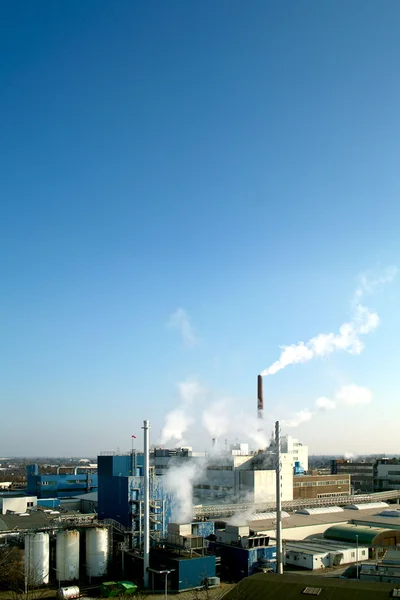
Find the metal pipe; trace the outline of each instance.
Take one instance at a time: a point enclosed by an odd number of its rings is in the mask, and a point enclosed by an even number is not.
[[[150,459],[149,452],[150,448],[149,437],[150,424],[148,420],[144,420],[143,431],[144,429],[144,532],[143,555],[143,564],[144,574],[143,572],[144,587],[148,589],[149,581],[149,574],[148,570],[149,566],[150,548],[150,483],[149,460]]]
[[[281,451],[280,428],[279,421],[276,421],[275,426],[276,464],[276,563],[277,567],[276,571],[279,575],[283,574],[283,563],[282,540],[282,508],[281,485],[281,473],[282,469],[281,464]]]

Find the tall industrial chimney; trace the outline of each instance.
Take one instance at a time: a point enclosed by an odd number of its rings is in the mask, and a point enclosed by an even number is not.
[[[149,582],[149,570],[148,572],[150,553],[150,492],[150,448],[149,437],[150,423],[148,420],[144,420],[143,431],[144,429],[144,531],[143,554],[143,565],[144,573],[143,571],[144,588],[148,588]]]
[[[257,399],[258,397],[257,405],[257,415],[258,419],[262,419],[263,417],[264,406],[263,391],[263,380],[261,375],[258,375],[257,380]]]

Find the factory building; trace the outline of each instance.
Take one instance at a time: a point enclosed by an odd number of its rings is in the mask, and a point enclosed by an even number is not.
[[[36,496],[28,496],[20,494],[9,494],[0,496],[0,514],[4,515],[8,513],[26,513],[28,509],[35,507],[37,504],[37,500]]]
[[[400,544],[400,530],[378,527],[364,526],[348,523],[349,524],[334,525],[328,528],[324,533],[324,538],[327,539],[337,540],[356,544],[357,542],[368,547],[375,546],[395,546]]]
[[[153,450],[152,457],[153,464],[156,475],[164,475],[170,467],[180,467],[194,463],[198,465],[198,474],[193,486],[194,495],[197,503],[210,502],[215,502],[219,500],[240,501],[244,499],[249,502],[267,502],[275,500],[275,453],[269,452],[249,453],[248,444],[238,443],[225,449],[208,454],[199,452],[195,453],[191,448],[163,449],[157,448]],[[282,500],[293,500],[293,456],[288,454],[281,454],[282,470]]]
[[[353,493],[365,492],[366,493],[374,491],[375,466],[375,462],[370,462],[354,461],[343,459],[335,459],[331,461],[331,475],[350,475],[351,488]]]
[[[332,506],[303,509],[298,510],[295,514],[285,517],[282,522],[282,539],[290,541],[300,541],[312,536],[324,534],[327,529],[334,525],[346,525],[351,522],[361,526],[371,526],[394,529],[399,525],[399,518],[383,516],[382,513],[388,509],[388,505],[384,503],[369,504],[359,505],[359,511],[355,508],[344,508]],[[251,531],[274,538],[276,523],[273,517],[264,518],[263,515],[257,515],[248,522]]]
[[[349,495],[351,491],[350,475],[346,474],[340,475],[295,475],[293,479],[293,499],[310,498],[322,498],[338,496]]]
[[[375,478],[374,487],[377,492],[380,491],[400,489],[400,463],[397,458],[393,459],[384,458],[376,460],[375,469]]]
[[[134,453],[127,455],[102,455],[98,457],[98,475],[99,479],[98,502],[98,514],[100,519],[112,518],[133,532],[133,546],[142,546],[144,507],[144,459],[143,454]],[[172,510],[174,502],[173,496],[166,488],[164,477],[155,475],[153,470],[150,479],[150,509],[151,537],[155,541],[166,537],[168,524],[172,518]]]
[[[303,445],[299,440],[289,435],[285,435],[287,436],[282,436],[281,445],[282,453],[290,455],[292,458],[293,467],[295,467],[298,462],[300,466],[306,473],[308,470],[308,446]]]
[[[90,492],[97,490],[98,484],[98,477],[96,473],[91,473],[92,469],[85,469],[85,473],[77,473],[80,468],[74,468],[72,473],[39,474],[39,469],[38,465],[27,465],[26,470],[27,485],[26,490],[27,495],[33,495],[40,499],[42,498],[67,497]]]
[[[285,544],[284,557],[284,564],[293,566],[304,569],[315,570],[355,563],[363,560],[367,560],[369,556],[369,547],[364,545],[349,544],[343,541],[336,542],[330,539],[316,539],[305,542],[288,542]]]
[[[228,499],[232,501],[245,499],[249,502],[258,503],[271,501],[275,499],[275,487],[276,477],[274,465],[275,455],[267,453],[261,453],[250,455],[232,454],[216,454],[210,457],[206,467],[199,475],[194,486],[195,495],[199,502],[214,502],[219,499]],[[293,469],[290,455],[281,454],[282,472],[282,500],[293,500]]]
[[[216,554],[222,576],[225,580],[234,581],[238,581],[255,573],[260,571],[275,570],[276,560],[276,545],[270,545],[270,538],[263,535],[254,534],[250,529],[248,525],[234,525],[227,522],[221,522],[215,530],[215,535],[210,537],[208,545],[209,550]]]
[[[167,469],[173,466],[183,466],[191,462],[197,462],[200,464],[206,460],[207,454],[204,452],[194,452],[191,447],[185,447],[181,448],[170,449],[162,448],[154,448],[151,453],[150,458],[156,475],[163,475],[166,473]]]

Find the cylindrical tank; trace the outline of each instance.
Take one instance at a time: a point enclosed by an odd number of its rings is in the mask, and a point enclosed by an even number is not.
[[[75,598],[79,598],[80,594],[80,590],[78,586],[70,586],[68,587],[63,587],[58,590],[58,596],[60,600],[69,600]]]
[[[49,533],[37,533],[35,534],[26,534],[25,539],[25,575],[28,585],[39,585],[49,583],[49,559],[50,555],[49,548]]]
[[[92,528],[87,530],[86,535],[86,565],[87,575],[90,577],[101,577],[107,573],[108,553],[108,530],[105,528]]]
[[[71,581],[79,579],[79,531],[73,530],[68,530],[64,531],[58,531],[56,539],[56,569],[57,579],[60,581]]]

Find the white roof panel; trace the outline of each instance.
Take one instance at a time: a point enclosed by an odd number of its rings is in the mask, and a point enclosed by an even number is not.
[[[373,503],[355,504],[349,505],[345,507],[346,509],[355,510],[364,510],[377,508],[381,508],[388,507],[388,503],[384,502],[371,502]]]
[[[328,506],[324,507],[304,508],[296,511],[296,514],[310,515],[334,513],[343,512],[344,509],[340,507],[336,506]]]

